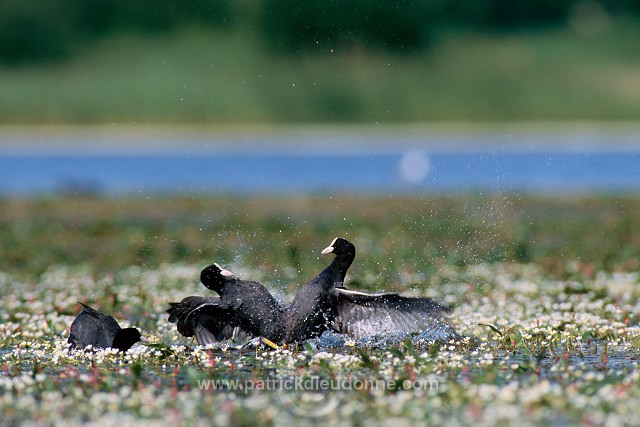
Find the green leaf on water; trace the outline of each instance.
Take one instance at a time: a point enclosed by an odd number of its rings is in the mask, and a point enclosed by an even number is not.
[[[638,351],[640,351],[640,336],[635,336],[629,340],[629,342],[634,349]]]
[[[419,356],[415,349],[411,340],[410,339],[406,339],[403,344],[405,349],[406,349],[406,353],[414,357],[414,358],[418,358]]]
[[[375,369],[377,367],[376,363],[372,360],[366,352],[362,350],[359,350],[358,353],[363,365],[363,367],[371,369]]]
[[[313,348],[309,342],[305,342],[305,348],[307,352],[311,355],[313,355]]]
[[[174,354],[174,350],[163,342],[159,342],[161,343],[149,343],[143,344],[149,347],[154,348],[159,351],[160,351],[161,355],[160,356],[161,360],[166,359],[173,355]]]
[[[398,348],[394,347],[390,347],[389,350],[393,356],[403,359],[405,356],[405,354]]]
[[[488,327],[492,330],[500,335],[503,335],[503,333],[495,326],[491,324],[487,324],[479,323],[476,325],[480,326],[484,326]]]
[[[141,376],[144,369],[144,366],[140,363],[134,363],[131,368],[133,375],[135,379],[139,379]]]
[[[435,357],[438,353],[441,347],[441,343],[436,341],[429,347],[429,351],[428,352],[430,357]]]

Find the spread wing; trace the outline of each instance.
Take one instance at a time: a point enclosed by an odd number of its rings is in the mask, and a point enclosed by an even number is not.
[[[452,310],[429,298],[421,298],[403,297],[396,293],[370,293],[338,287],[333,290],[334,306],[333,329],[337,332],[347,334],[357,339],[371,335],[420,332],[442,319]]]
[[[183,336],[188,337],[195,336],[200,345],[204,345],[215,344],[221,341],[232,338],[241,340],[247,337],[247,333],[238,326],[234,318],[232,311],[221,302],[220,298],[214,297],[205,297],[191,296],[185,298],[179,303],[170,303],[171,307],[166,311],[169,315],[169,322],[177,324],[177,329]]]

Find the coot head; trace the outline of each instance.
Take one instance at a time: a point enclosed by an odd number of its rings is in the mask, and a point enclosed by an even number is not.
[[[111,346],[112,348],[116,348],[121,351],[125,352],[135,344],[143,339],[138,329],[134,328],[122,328],[116,333]]]
[[[333,253],[337,256],[345,255],[349,255],[355,257],[355,246],[347,240],[340,237],[336,237],[329,246],[322,250],[321,254]]]
[[[215,263],[202,270],[200,277],[201,283],[206,287],[219,293],[220,293],[224,286],[228,278],[233,277],[233,273],[232,272],[222,268],[217,264]]]
[[[346,273],[355,258],[355,246],[344,238],[338,237],[332,241],[330,245],[321,251],[322,255],[332,253],[336,256],[327,267],[298,291],[286,313],[284,329],[285,329],[284,342],[302,341],[320,335],[330,327],[335,311],[333,296],[334,288],[343,286]]]

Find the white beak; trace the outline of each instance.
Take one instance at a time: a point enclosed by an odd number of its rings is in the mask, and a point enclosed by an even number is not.
[[[220,274],[225,277],[230,277],[234,275],[234,273],[230,271],[225,269],[221,269]]]
[[[229,277],[234,275],[233,272],[232,272],[221,267],[219,264],[215,263],[214,264],[215,266],[220,269],[220,274],[225,277]]]
[[[326,248],[322,250],[321,254],[325,254],[333,252],[334,248],[333,246],[336,241],[339,238],[337,237],[335,238],[334,238],[330,245]]]
[[[333,246],[328,246],[328,247],[322,250],[321,253],[322,254],[327,254],[333,252],[334,248]]]

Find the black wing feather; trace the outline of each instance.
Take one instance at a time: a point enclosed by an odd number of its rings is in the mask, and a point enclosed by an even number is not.
[[[177,324],[178,331],[185,337],[191,337],[195,336],[200,345],[204,345],[215,344],[221,341],[232,338],[237,339],[241,339],[247,335],[238,325],[232,310],[223,303],[220,298],[214,297],[208,297],[190,296],[185,298],[179,303],[170,303],[170,308],[166,311],[169,315],[169,322]]]
[[[436,321],[443,319],[452,310],[429,298],[423,298],[403,297],[396,293],[372,293],[349,290],[345,288],[339,287],[334,289],[334,308],[333,329],[339,333],[344,333],[358,339],[370,335],[377,335],[393,333],[408,333],[419,332],[429,327]]]

